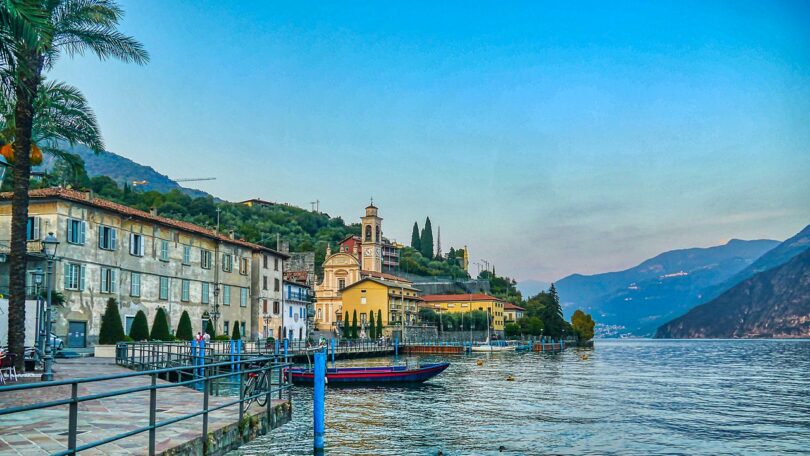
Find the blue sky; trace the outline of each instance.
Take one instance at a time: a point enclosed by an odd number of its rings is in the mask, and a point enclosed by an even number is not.
[[[371,195],[380,208],[386,235],[408,242],[413,222],[428,217],[442,229],[442,247],[469,245],[473,260],[488,259],[500,272],[521,279],[555,280],[572,272],[591,273],[626,268],[667,249],[716,245],[732,238],[787,238],[810,222],[810,6],[805,2],[514,2],[290,3],[138,0],[121,2],[127,14],[120,29],[139,38],[153,56],[150,65],[140,67],[82,57],[60,60],[51,75],[80,87],[97,111],[108,149],[175,177],[217,176],[217,180],[196,186],[231,201],[257,197],[305,206],[319,198],[321,210],[355,222]]]

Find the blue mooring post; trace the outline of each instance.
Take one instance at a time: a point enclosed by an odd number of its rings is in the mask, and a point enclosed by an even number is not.
[[[331,356],[332,366],[334,369],[335,365],[335,342],[334,338],[332,338],[330,339],[331,343]]]
[[[399,340],[397,335],[394,339],[395,357],[399,356],[398,355],[398,350]]]
[[[237,372],[241,371],[241,363],[242,341],[241,339],[240,339],[236,341],[237,353]]]
[[[200,377],[204,377],[205,352],[205,342],[202,340],[199,341],[200,347],[200,365],[203,367],[200,367],[198,372]]]
[[[231,365],[230,367],[231,373],[232,371],[233,373],[235,365],[234,367],[235,355],[234,357],[235,349],[235,341],[231,340],[229,342],[229,355]]]
[[[287,338],[285,338],[284,341],[284,354],[285,362],[287,362],[288,358],[288,348],[289,342]]]
[[[322,454],[324,450],[324,442],[325,424],[324,420],[325,386],[326,358],[326,351],[317,351],[314,356],[315,361],[314,372],[314,398],[313,409],[314,431],[314,449],[316,454]]]
[[[278,355],[279,353],[279,345],[280,343],[278,339],[275,339],[274,348],[274,355]]]

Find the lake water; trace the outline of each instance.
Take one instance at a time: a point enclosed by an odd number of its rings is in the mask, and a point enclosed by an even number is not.
[[[674,454],[699,455],[810,454],[810,341],[743,340],[721,341],[599,340],[593,350],[568,349],[563,353],[519,353],[409,357],[410,362],[446,359],[453,363],[444,373],[424,385],[407,388],[327,388],[326,411],[326,442],[328,455],[436,455],[440,449],[445,455],[530,454]],[[312,388],[296,387],[293,393],[293,422],[242,448],[235,454],[312,455]],[[484,360],[483,366],[476,366],[476,359]],[[370,363],[364,360],[342,365]],[[510,373],[516,381],[505,381]]]

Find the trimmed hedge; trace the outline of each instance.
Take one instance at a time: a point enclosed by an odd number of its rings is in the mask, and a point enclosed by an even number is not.
[[[105,311],[102,317],[101,326],[99,336],[99,344],[106,345],[112,345],[125,340],[126,336],[121,319],[116,299],[112,297],[108,299]]]
[[[175,335],[176,339],[181,340],[188,341],[193,340],[194,337],[190,318],[187,311],[183,311],[179,320],[178,326]]]
[[[168,320],[167,316],[163,308],[158,308],[153,323],[151,333],[149,339],[157,341],[169,341],[173,339],[169,331]]]
[[[129,337],[134,341],[144,341],[149,339],[149,329],[146,314],[140,309],[136,314],[132,325],[130,329]]]

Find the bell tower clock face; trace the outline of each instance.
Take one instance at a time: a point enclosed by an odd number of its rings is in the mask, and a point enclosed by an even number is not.
[[[365,251],[365,256],[369,256],[369,258],[372,254],[372,249],[370,248],[366,248]]]

